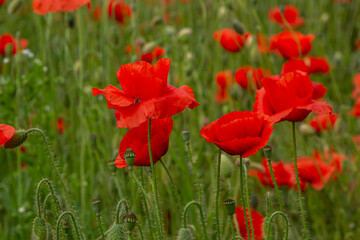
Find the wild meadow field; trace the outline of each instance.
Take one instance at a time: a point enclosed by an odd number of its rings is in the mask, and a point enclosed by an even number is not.
[[[270,0],[91,0],[24,0],[0,0],[0,239],[179,239],[238,239],[249,240],[272,239],[357,240],[360,236],[360,0]]]

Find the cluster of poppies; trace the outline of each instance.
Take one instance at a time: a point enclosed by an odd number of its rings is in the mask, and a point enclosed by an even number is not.
[[[25,39],[21,39],[19,40],[15,38],[10,34],[9,33],[5,33],[1,35],[0,36],[0,55],[4,56],[5,57],[8,53],[8,55],[12,55],[16,54],[19,50],[26,48],[28,44],[28,41]]]

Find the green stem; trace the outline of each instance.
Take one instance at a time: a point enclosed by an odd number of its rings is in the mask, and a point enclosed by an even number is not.
[[[202,203],[202,194],[201,187],[198,176],[197,171],[197,169],[193,161],[191,148],[190,145],[190,141],[189,141],[185,143],[186,147],[186,148],[188,155],[192,168],[194,175],[195,180],[197,185],[198,190],[198,194],[199,202]]]
[[[252,236],[252,240],[256,239],[255,238],[253,223],[251,213],[251,209],[249,199],[249,193],[247,177],[247,169],[246,164],[243,165],[245,172],[244,170],[245,174],[245,179],[246,195],[246,202],[249,216],[249,220],[251,229]]]
[[[105,240],[105,237],[104,232],[102,226],[101,218],[100,214],[97,214],[96,217],[98,224],[99,230],[101,234],[102,239]]]
[[[245,240],[240,236],[234,236],[232,239],[236,240],[235,239]]]
[[[276,181],[272,166],[271,161],[271,159],[269,158],[267,158],[267,161],[269,168],[273,183],[275,188],[279,203],[280,209],[282,212],[283,210],[283,204],[280,192]]]
[[[217,186],[216,193],[216,202],[215,209],[216,217],[217,235],[217,239],[221,239],[220,225],[219,220],[219,208],[218,210],[219,201],[220,183],[220,176],[221,158],[221,149],[219,149],[218,159],[217,166],[217,171],[216,182]]]
[[[56,224],[56,240],[60,240],[60,227],[62,218],[68,215],[72,221],[75,229],[75,234],[76,232],[77,239],[81,239],[80,235],[80,231],[79,231],[77,223],[74,216],[72,212],[68,211],[64,212],[59,216],[59,217]]]
[[[125,211],[128,212],[129,208],[128,204],[126,200],[127,199],[123,199],[119,201],[116,207],[115,215],[116,223],[116,224],[120,224],[120,212],[122,208],[121,208],[123,204],[125,207]]]
[[[231,225],[230,223],[230,225],[232,238],[235,238],[236,235],[235,234],[234,226],[233,221],[233,216],[229,216],[230,220]]]
[[[144,240],[144,238],[141,227],[137,222],[136,225],[138,228],[141,238],[141,240]]]
[[[40,190],[43,183],[46,183],[50,191],[50,193],[53,197],[53,198],[59,209],[61,209],[57,198],[55,194],[55,192],[50,181],[47,179],[42,179],[38,184],[36,190],[36,194],[37,208],[38,216],[41,217],[41,213],[40,198]],[[42,208],[45,208],[45,204],[44,207]]]
[[[150,217],[149,211],[147,206],[146,204],[146,200],[144,201],[145,207],[145,212],[148,219],[148,225],[150,233],[150,239],[152,240],[154,239],[153,235],[153,231],[151,223],[152,221]],[[141,182],[144,186],[145,183],[144,182],[143,172],[143,169],[141,168]]]
[[[153,193],[155,197],[155,204],[157,212],[156,210],[156,213],[155,211],[158,224],[159,231],[161,239],[165,238],[164,237],[161,219],[160,208],[159,202],[159,198],[157,190],[156,174],[153,160],[151,144],[151,120],[149,117],[148,122],[148,142],[149,154],[150,162],[152,173],[152,187]]]
[[[200,214],[200,218],[202,226],[203,231],[203,235],[204,239],[208,239],[207,233],[207,229],[206,226],[202,209],[201,205],[202,204],[196,201],[190,201],[185,207],[183,213],[183,227],[186,228],[187,228],[186,218],[187,212],[190,206],[195,205],[197,206]]]
[[[61,209],[60,204],[57,197],[51,193],[49,193],[46,197],[43,204],[43,212],[44,220],[46,220],[46,216],[45,212],[47,204],[50,198],[51,196],[54,202],[55,202],[56,208],[56,216],[58,216],[58,213],[59,215]]]
[[[308,235],[307,230],[306,224],[304,211],[303,207],[301,190],[299,178],[298,173],[297,160],[297,156],[296,139],[295,122],[292,122],[293,143],[294,147],[294,159],[295,171],[296,179],[298,190],[299,203],[301,212],[302,222],[304,230],[305,239],[309,239]]]
[[[249,227],[247,219],[248,219],[245,204],[245,202],[243,190],[243,160],[241,154],[240,157],[240,191],[242,203],[243,208],[244,216],[247,232],[248,240],[250,240],[250,234]]]
[[[285,224],[285,238],[283,239],[287,240],[288,238],[288,219],[286,215],[281,211],[277,211],[275,212],[271,215],[269,219],[268,230],[267,232],[270,232],[271,230],[271,228],[272,220],[275,216],[280,215],[283,217]],[[266,240],[268,240],[270,235],[267,235]]]

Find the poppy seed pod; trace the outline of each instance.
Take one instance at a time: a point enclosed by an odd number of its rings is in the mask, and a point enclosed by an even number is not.
[[[125,223],[125,226],[127,230],[131,231],[135,228],[137,219],[136,215],[132,212],[127,212],[129,213],[126,213],[123,219]]]
[[[226,199],[224,202],[225,207],[228,215],[231,216],[235,213],[236,208],[235,204],[235,200],[231,199]]]
[[[192,240],[193,238],[193,237],[189,229],[187,228],[181,228],[178,233],[177,240]]]
[[[271,146],[267,145],[263,148],[263,150],[264,154],[267,159],[271,159],[271,154],[272,150]]]
[[[37,239],[42,240],[46,240],[47,238],[47,226],[45,220],[40,217],[36,217],[34,220],[33,225],[33,233],[36,235]]]
[[[186,144],[187,143],[190,141],[190,131],[188,129],[185,129],[181,132],[183,140]]]
[[[14,148],[19,146],[24,142],[25,142],[27,138],[27,134],[25,130],[16,130],[12,138],[4,144],[4,147],[7,148]]]
[[[102,209],[102,204],[101,200],[97,199],[93,199],[91,203],[92,203],[92,207],[93,211],[97,214],[95,215],[99,215]]]
[[[127,148],[123,156],[127,165],[129,166],[133,166],[135,162],[135,159],[136,155],[134,151],[132,149],[128,148],[128,150]]]
[[[107,240],[125,240],[127,239],[125,231],[123,227],[119,224],[114,224],[111,228],[107,236]]]
[[[244,34],[246,33],[246,29],[244,25],[239,21],[237,20],[233,20],[232,25],[235,31],[240,34]]]

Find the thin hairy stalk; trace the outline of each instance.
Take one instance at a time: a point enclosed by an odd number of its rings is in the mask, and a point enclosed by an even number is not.
[[[230,222],[231,223],[230,226],[232,238],[235,238],[236,234],[235,233],[233,221],[233,216],[229,216]]]
[[[152,187],[153,193],[155,197],[155,202],[156,210],[158,211],[155,211],[158,224],[158,227],[161,239],[165,238],[164,237],[162,223],[161,218],[161,214],[159,202],[158,190],[157,185],[155,168],[153,160],[151,144],[151,120],[149,117],[148,122],[148,143],[149,155],[152,173]]]
[[[55,203],[56,207],[56,216],[58,216],[58,213],[59,215],[61,209],[60,204],[57,197],[51,193],[49,193],[46,197],[43,204],[43,216],[45,221],[46,219],[46,215],[45,213],[46,207],[48,203],[49,199],[51,199],[52,198]]]
[[[122,205],[124,205],[125,209],[125,212],[128,212],[129,208],[128,204],[126,200],[127,199],[123,199],[119,201],[116,207],[115,215],[116,223],[116,224],[120,224],[120,213]]]
[[[59,216],[59,217],[56,224],[56,240],[60,240],[60,227],[62,218],[68,215],[73,223],[75,231],[77,238],[77,239],[81,239],[80,232],[76,221],[74,216],[72,212],[68,211],[64,212]]]
[[[272,219],[276,216],[279,215],[283,217],[285,224],[285,233],[284,240],[287,240],[288,238],[288,219],[286,215],[281,211],[277,211],[275,212],[271,215],[269,219],[268,230],[267,232],[270,232],[271,230]],[[267,235],[266,240],[268,240],[270,235]]]
[[[305,239],[309,239],[307,231],[306,222],[305,218],[304,209],[302,201],[302,197],[300,183],[298,173],[297,160],[297,156],[296,139],[296,135],[295,122],[292,122],[293,143],[294,149],[294,158],[295,172],[297,185],[298,191],[299,203],[301,212],[302,222],[304,230]]]
[[[276,181],[272,166],[271,161],[271,159],[269,158],[267,158],[267,164],[268,162],[269,169],[272,179],[275,189],[278,199],[279,203],[280,211],[283,211],[283,204],[280,192],[278,186],[277,182]]]
[[[153,234],[153,230],[151,224],[151,220],[148,208],[146,204],[146,200],[145,199],[144,204],[146,216],[148,219],[148,225],[150,233],[150,239],[152,240],[154,239]],[[145,183],[144,182],[143,171],[143,170],[142,167],[140,172],[141,174],[141,182],[144,186]]]
[[[138,228],[140,234],[141,240],[144,240],[144,238],[141,227],[137,222],[136,225]]]
[[[61,209],[60,205],[57,198],[55,194],[55,192],[49,179],[43,178],[38,184],[36,190],[36,198],[37,204],[36,202],[37,208],[37,213],[39,217],[41,217],[41,213],[40,198],[40,192],[41,186],[45,183],[48,187],[50,191],[50,193],[53,197],[53,198],[59,209]],[[44,204],[43,208],[45,209],[45,201]]]
[[[240,157],[240,191],[242,204],[244,215],[244,219],[246,219],[245,223],[246,225],[248,240],[250,240],[250,233],[247,219],[248,219],[246,211],[245,202],[245,200],[243,190],[243,160],[241,154]]]
[[[184,207],[183,216],[183,227],[186,228],[187,228],[187,224],[186,219],[187,212],[190,206],[195,205],[197,206],[199,211],[200,217],[201,222],[203,231],[203,239],[208,239],[207,233],[207,229],[206,226],[202,209],[201,205],[202,204],[196,201],[191,201]]]
[[[104,231],[102,227],[102,223],[100,214],[96,214],[97,223],[99,228],[99,230],[101,234],[101,239],[105,240],[105,238]]]
[[[251,214],[251,210],[249,198],[249,193],[247,177],[247,168],[245,164],[243,165],[244,169],[245,175],[245,180],[246,196],[246,202],[248,211],[250,226],[251,227],[252,239],[254,240],[255,238],[253,223]],[[246,220],[247,222],[247,217]]]
[[[202,203],[202,194],[201,187],[199,179],[197,172],[197,169],[193,161],[191,148],[190,143],[190,141],[188,141],[185,143],[187,152],[191,165],[194,175],[195,180],[197,185],[198,190],[198,194],[199,202]]]
[[[221,239],[220,225],[219,220],[219,209],[218,204],[219,206],[219,201],[220,183],[220,176],[221,158],[221,149],[219,149],[218,159],[217,166],[216,185],[217,183],[216,194],[216,198],[215,209],[216,217],[217,235],[217,239]]]

